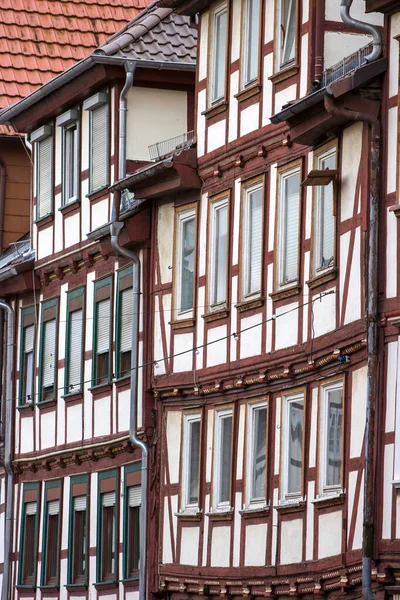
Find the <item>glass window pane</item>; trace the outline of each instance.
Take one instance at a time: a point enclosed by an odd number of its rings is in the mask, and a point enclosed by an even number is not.
[[[246,273],[247,271],[245,294],[251,294],[261,291],[262,247],[262,187],[249,193],[247,197],[247,247],[246,252],[247,266]]]
[[[303,439],[303,425],[304,401],[300,400],[289,402],[288,413],[288,469],[287,494],[300,494],[302,487],[302,461]]]
[[[317,240],[319,235],[318,258],[317,269],[326,268],[334,264],[334,227],[335,219],[333,213],[333,182],[326,186],[320,186],[318,195],[319,201],[318,211],[319,215],[318,223]],[[320,161],[320,169],[336,169],[336,155],[331,155]]]
[[[245,84],[257,79],[258,71],[258,51],[260,7],[260,0],[247,0],[247,7],[246,47],[245,81]]]
[[[190,310],[193,306],[194,261],[195,249],[194,250],[195,236],[195,218],[192,217],[181,222],[181,246],[180,250],[181,254],[181,293],[179,310],[182,311]]]
[[[294,59],[295,55],[295,31],[296,9],[296,0],[282,0],[281,3],[281,64],[284,65]]]
[[[193,421],[189,423],[189,456],[188,465],[189,469],[188,486],[188,504],[198,505],[198,484],[200,448],[200,421]]]
[[[24,402],[26,403],[33,402],[33,374],[34,370],[33,363],[33,351],[32,351],[25,354],[25,385]]]
[[[283,237],[281,249],[282,255],[282,265],[281,284],[287,284],[297,280],[298,272],[298,246],[299,224],[299,205],[300,183],[300,173],[295,173],[283,179],[283,196],[282,219],[283,219],[282,228]]]
[[[215,15],[215,31],[214,50],[215,54],[214,59],[214,75],[213,88],[212,101],[218,100],[224,96],[225,79],[226,47],[226,42],[227,12],[225,10]]]
[[[227,237],[228,215],[228,207],[225,205],[215,210],[214,219],[215,219],[214,230],[214,276],[213,289],[212,304],[215,305],[222,303],[226,301],[227,258]]]
[[[342,456],[342,389],[328,390],[327,411],[327,445],[326,468],[326,486],[339,486],[341,482]]]
[[[228,416],[221,418],[220,425],[220,477],[219,502],[221,503],[230,501],[230,486],[231,464],[231,449],[232,427],[232,416]]]
[[[266,407],[253,409],[253,428],[252,437],[253,441],[252,456],[252,476],[251,499],[256,499],[265,498],[266,488],[266,421],[267,411]]]

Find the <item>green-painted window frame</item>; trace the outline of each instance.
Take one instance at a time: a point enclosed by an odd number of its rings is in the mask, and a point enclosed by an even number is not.
[[[37,395],[39,403],[55,400],[57,399],[58,361],[58,336],[59,314],[59,298],[57,297],[46,301],[42,302],[41,307],[40,335],[39,358],[39,370],[38,393]],[[43,361],[44,359],[44,323],[43,319],[45,310],[56,307],[56,328],[55,351],[55,365],[54,388],[54,394],[52,399],[43,400],[43,389],[42,389],[44,365]]]
[[[82,296],[82,317],[83,321],[82,328],[82,361],[80,379],[80,391],[83,391],[84,354],[85,344],[85,329],[84,325],[85,321],[85,287],[81,287],[67,292],[67,312],[66,316],[65,361],[64,393],[66,395],[72,395],[69,383],[70,368],[69,359],[71,324],[71,314],[70,305],[71,301]]]
[[[105,384],[98,381],[97,364],[97,335],[98,313],[98,301],[96,301],[96,292],[103,287],[109,286],[110,310],[110,332],[109,349],[108,374],[107,383],[110,383],[112,378],[112,356],[113,350],[112,346],[113,336],[113,276],[108,276],[100,280],[94,282],[94,294],[93,317],[93,342],[92,346],[93,350],[92,355],[92,388],[95,388]]]
[[[35,314],[36,310],[36,306],[31,306],[22,308],[20,314],[20,341],[19,364],[19,376],[18,399],[18,406],[25,406],[26,404],[23,397],[24,395],[25,363],[24,361],[25,333],[26,328],[23,324],[25,315]],[[34,394],[35,380],[35,340],[34,338],[33,355],[33,392]],[[32,398],[32,404],[34,399]],[[35,335],[36,338],[36,332]]]
[[[29,482],[23,484],[21,514],[20,531],[19,546],[18,577],[17,579],[19,587],[25,587],[31,589],[36,589],[37,571],[37,559],[35,562],[35,571],[32,584],[26,584],[23,579],[24,564],[25,560],[24,551],[25,544],[26,510],[26,504],[23,499],[25,491],[37,491],[37,507],[35,529],[35,544],[37,550],[38,546],[40,513],[40,482]]]
[[[139,572],[137,577],[132,578],[129,572],[129,539],[130,535],[129,526],[129,504],[128,489],[132,486],[127,485],[127,474],[134,472],[141,471],[142,461],[138,461],[124,466],[124,504],[123,513],[124,517],[123,540],[123,576],[125,580],[137,580],[139,577]]]
[[[94,109],[89,109],[89,169],[88,173],[89,185],[89,195],[93,194],[105,188],[109,185],[110,173],[109,175],[110,165],[110,138],[109,129],[107,129],[106,136],[106,171],[107,173],[106,182],[104,186],[97,188],[92,188],[92,162],[93,158],[92,137],[92,127],[93,111]],[[103,92],[107,94],[109,102],[105,103],[106,109],[106,119],[109,126],[110,114],[110,99],[109,90],[103,90]]]
[[[130,368],[128,372],[121,372],[121,358],[120,354],[121,340],[121,333],[120,329],[121,323],[121,294],[120,285],[121,279],[125,277],[133,274],[133,266],[129,265],[131,266],[125,267],[117,272],[117,284],[116,305],[116,309],[115,314],[116,314],[115,337],[115,374],[117,379],[119,379],[130,376],[131,368]],[[131,360],[131,366],[132,368],[132,358]]]
[[[80,585],[87,586],[89,577],[88,569],[89,563],[89,534],[90,530],[89,515],[89,487],[90,483],[88,475],[84,474],[82,475],[78,475],[70,478],[69,516],[68,523],[68,555],[67,578],[67,585]],[[74,543],[74,509],[73,484],[86,483],[86,564],[86,568],[85,579],[83,583],[76,583],[74,580],[74,552],[75,548]]]
[[[97,583],[103,583],[106,581],[109,583],[118,583],[119,546],[119,480],[119,469],[113,469],[111,470],[103,471],[98,473],[97,509],[97,535],[96,558],[96,569]],[[115,491],[115,513],[116,517],[115,538],[115,565],[114,578],[112,581],[103,579],[102,571],[103,553],[102,526],[102,502],[101,481],[105,479],[110,479],[112,478],[116,478]]]
[[[44,503],[43,514],[42,550],[41,563],[41,583],[40,587],[44,588],[49,587],[53,588],[59,586],[60,576],[60,559],[61,541],[62,519],[62,480],[53,480],[45,482],[44,494],[43,505]],[[59,508],[57,536],[57,552],[58,556],[57,565],[57,573],[56,582],[48,584],[46,580],[48,553],[47,539],[48,527],[48,511],[47,490],[59,488]]]

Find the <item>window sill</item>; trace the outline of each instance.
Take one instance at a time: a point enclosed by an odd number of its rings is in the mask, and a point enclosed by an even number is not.
[[[112,387],[112,383],[110,382],[106,382],[104,383],[98,384],[88,388],[88,391],[94,394],[99,393],[105,391],[111,391]]]
[[[72,402],[76,400],[83,400],[83,394],[82,390],[78,390],[80,391],[71,392],[67,393],[60,397],[65,400],[63,401],[68,402]]]
[[[55,584],[53,585],[42,585],[38,586],[38,589],[42,590],[51,591],[58,591],[60,588],[59,584]]]
[[[200,509],[196,508],[197,509],[187,509],[177,513],[174,513],[177,518],[182,521],[200,521],[202,517],[202,512]]]
[[[222,100],[213,106],[210,107],[201,113],[201,115],[205,117],[206,119],[210,119],[215,116],[226,111],[228,107],[228,103],[226,100]]]
[[[169,322],[169,324],[173,330],[187,328],[192,327],[194,326],[196,321],[194,317],[189,317],[191,318],[180,319],[174,320]]]
[[[54,213],[52,212],[42,217],[37,218],[34,222],[37,226],[37,227],[41,227],[53,222],[54,220]]]
[[[102,187],[88,193],[85,197],[89,199],[89,201],[94,201],[109,194],[109,184],[107,184]]]
[[[78,592],[82,591],[83,592],[87,591],[88,587],[88,584],[86,583],[70,583],[63,586],[70,592]]]
[[[57,404],[57,399],[53,398],[48,400],[38,401],[36,404],[37,408],[42,409],[46,408],[55,407]]]
[[[117,377],[113,379],[112,383],[116,385],[116,387],[120,387],[130,382],[131,375],[129,374]]]
[[[79,199],[72,201],[71,202],[64,205],[57,209],[63,214],[68,214],[71,212],[73,212],[80,207],[80,203],[81,204]]]
[[[250,86],[246,88],[245,88],[233,96],[238,100],[239,104],[240,103],[257,94],[261,91],[262,87],[260,83],[256,82]]]
[[[236,308],[240,313],[248,311],[257,308],[262,307],[264,304],[265,299],[263,297],[260,297],[252,299],[247,299],[237,303]]]
[[[323,493],[313,500],[311,501],[315,508],[322,508],[344,504],[346,496],[345,490],[340,490]]]
[[[269,505],[257,506],[252,507],[251,505],[242,510],[239,510],[239,514],[245,519],[255,518],[260,517],[268,516],[270,511],[270,507]]]
[[[306,500],[302,497],[297,499],[289,500],[283,500],[273,507],[280,513],[283,514],[288,514],[303,511],[306,507]]]
[[[215,521],[219,520],[220,521],[229,521],[233,519],[233,516],[234,512],[233,507],[229,507],[225,509],[215,510],[204,514],[211,520]]]
[[[396,489],[400,489],[400,480],[396,479],[397,480],[392,480],[391,482],[392,486]]]
[[[22,404],[17,406],[17,410],[18,410],[21,412],[28,412],[28,410],[29,408],[32,412],[34,409],[34,402],[27,404]]]
[[[293,64],[285,68],[285,67],[280,68],[282,69],[268,78],[273,84],[276,84],[286,80],[298,74],[299,70],[299,64]]]
[[[18,584],[15,586],[18,591],[24,591],[31,590],[35,591],[38,589],[36,585],[32,584]]]
[[[301,290],[301,286],[296,284],[297,285],[277,291],[270,294],[271,299],[275,301],[291,297],[300,294]]]
[[[131,587],[137,587],[139,580],[139,575],[136,576],[130,577],[129,577],[122,580],[122,584],[125,585],[123,586],[128,588]]]
[[[117,588],[119,583],[118,580],[109,580],[111,581],[97,582],[92,584],[95,588],[97,590],[102,590],[113,589]]]
[[[306,282],[306,283],[310,289],[314,289],[321,285],[322,285],[337,278],[338,271],[339,270],[335,267],[314,276],[313,278]]]
[[[224,308],[217,310],[213,312],[209,312],[205,314],[202,315],[202,317],[206,323],[226,318],[229,316],[229,309],[225,307]]]

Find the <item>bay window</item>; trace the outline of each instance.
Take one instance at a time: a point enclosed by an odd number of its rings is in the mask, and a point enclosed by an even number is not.
[[[304,415],[305,409],[304,392],[284,396],[282,417],[283,421],[282,428],[282,500],[295,499],[301,497],[303,492],[303,457],[304,435]]]
[[[248,436],[248,447],[247,452],[248,458],[247,462],[248,466],[247,479],[247,497],[249,506],[254,505],[265,504],[266,496],[266,471],[267,415],[267,405],[264,401],[259,403],[253,403],[248,406],[249,425]]]
[[[342,489],[343,449],[343,381],[336,381],[321,387],[321,405],[320,440],[320,494],[327,493]]]
[[[33,403],[34,397],[34,366],[35,362],[34,353],[35,327],[35,307],[28,307],[21,310],[21,328],[20,345],[19,386],[19,404],[24,405]]]
[[[215,416],[214,458],[214,471],[213,506],[214,510],[223,510],[230,509],[231,503],[231,481],[232,459],[232,440],[233,418],[233,413],[231,409],[216,411]]]
[[[244,4],[243,21],[243,33],[242,80],[242,89],[257,81],[259,72],[259,48],[260,26],[260,11],[261,9],[260,0],[246,0]]]
[[[54,172],[53,149],[53,129],[51,125],[44,125],[31,134],[31,142],[35,144],[35,168],[36,190],[36,219],[39,220],[52,213],[53,209],[53,176]]]
[[[112,333],[111,320],[111,312],[112,308],[111,297],[111,287],[112,281],[110,276],[95,283],[94,307],[93,350],[94,354],[92,364],[92,386],[96,386],[109,382],[111,377],[111,337]]]
[[[243,240],[242,255],[241,259],[242,263],[242,299],[246,299],[261,293],[262,278],[263,212],[263,187],[262,182],[258,182],[244,186],[243,201],[243,228],[242,232]]]
[[[209,255],[209,306],[211,310],[226,307],[227,299],[228,252],[228,224],[229,220],[228,215],[229,205],[229,201],[227,197],[212,200],[210,207],[210,232]]]
[[[125,377],[130,375],[131,367],[132,343],[133,302],[132,285],[133,287],[132,272],[132,265],[118,272],[117,279],[117,302],[116,351],[116,374],[117,378]]]
[[[225,90],[227,46],[228,13],[226,4],[218,6],[212,13],[210,61],[211,69],[211,75],[209,79],[210,83],[210,107],[224,99],[225,95]]]
[[[40,341],[39,372],[39,402],[56,399],[57,395],[56,385],[57,367],[57,333],[58,311],[58,299],[56,298],[42,303]]]
[[[277,289],[294,285],[298,283],[299,273],[299,249],[300,227],[300,167],[296,167],[279,173],[278,212],[278,226],[277,230],[278,234],[277,245],[278,254],[277,259]]]
[[[176,210],[175,235],[174,299],[175,309],[174,314],[177,319],[189,318],[193,316],[194,298],[195,253],[196,231],[196,209],[193,207],[190,208],[185,207]]]
[[[182,510],[189,509],[198,510],[199,504],[199,479],[200,457],[200,443],[201,421],[200,413],[189,413],[184,415],[183,465],[182,480]]]

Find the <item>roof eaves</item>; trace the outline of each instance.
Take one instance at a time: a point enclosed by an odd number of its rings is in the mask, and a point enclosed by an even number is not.
[[[147,178],[160,173],[168,169],[173,167],[173,156],[168,158],[160,161],[146,166],[132,174],[128,174],[125,178],[119,180],[110,186],[109,190],[113,192],[118,190],[120,191],[127,189],[131,186],[147,179]]]

